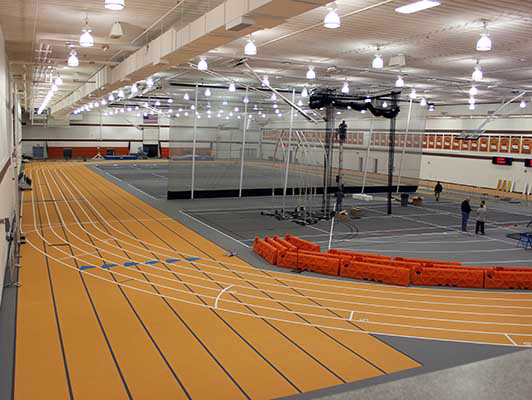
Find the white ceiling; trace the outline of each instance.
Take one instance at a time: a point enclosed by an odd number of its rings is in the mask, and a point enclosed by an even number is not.
[[[478,102],[498,102],[511,97],[513,92],[532,90],[532,2],[521,0],[443,0],[441,6],[410,15],[398,14],[394,9],[412,1],[406,0],[337,0],[338,11],[342,18],[342,27],[335,30],[323,28],[322,22],[327,10],[321,7],[291,19],[275,28],[257,32],[254,36],[259,54],[250,58],[249,64],[259,72],[268,74],[274,87],[333,86],[340,87],[345,79],[350,82],[351,90],[363,93],[392,89],[399,72],[404,76],[406,86],[403,92],[408,93],[411,86],[437,104],[467,104],[472,69],[479,58],[485,77],[478,85]],[[43,71],[44,66],[61,74],[66,83],[61,89],[65,96],[104,65],[112,65],[160,34],[170,26],[186,24],[218,5],[222,0],[126,0],[126,8],[120,12],[105,10],[102,0],[0,0],[0,23],[3,28],[13,73],[23,86],[27,99],[36,98],[39,90],[45,95],[50,86]],[[245,40],[239,40],[208,53],[210,69],[230,79],[248,83],[254,82],[242,67],[234,68],[234,61],[242,57]],[[88,49],[77,48],[81,63],[80,69],[64,69],[68,52],[67,43],[76,43],[87,13],[96,41],[96,47]],[[177,66],[167,74],[175,76],[172,80],[182,82],[217,81],[221,79],[191,70],[187,65]],[[482,19],[487,19],[494,49],[489,52],[476,52],[475,46],[482,30]],[[386,67],[390,57],[399,54],[406,56],[406,66],[400,70]],[[124,29],[124,37],[114,40],[107,38],[113,21],[120,21]],[[385,69],[377,71],[370,66],[378,45],[385,60]],[[318,80],[310,82],[304,78],[308,64],[316,66]]]

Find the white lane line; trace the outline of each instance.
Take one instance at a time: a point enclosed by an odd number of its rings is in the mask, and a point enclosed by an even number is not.
[[[246,244],[239,240],[227,234],[196,218],[188,214],[183,211],[179,211],[179,213],[180,213],[205,226],[218,233],[248,248],[252,247],[247,245]]]
[[[409,253],[413,252],[418,253],[435,253],[439,254],[454,253],[477,253],[511,251],[519,251],[524,250],[521,248],[499,249],[468,250],[461,250],[441,251],[437,250],[423,251],[410,249],[408,250],[402,250],[394,249],[388,250],[371,248],[373,249],[365,249],[357,248],[357,251],[370,251],[400,253]],[[345,250],[352,250],[352,248],[341,247],[336,249]]]
[[[518,346],[516,342],[512,339],[511,338],[509,334],[505,334],[505,335],[508,339],[514,346]]]

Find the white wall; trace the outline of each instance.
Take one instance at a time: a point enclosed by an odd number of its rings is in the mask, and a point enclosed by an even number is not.
[[[20,163],[20,152],[17,148],[20,131],[20,121],[17,121],[13,127],[13,116],[11,111],[13,107],[12,90],[9,82],[7,57],[6,57],[3,33],[0,26],[0,171],[9,163],[6,173],[0,183],[0,219],[7,218],[13,221],[16,212],[18,191],[15,178],[18,172]],[[2,293],[6,267],[8,242],[4,239],[6,238],[5,224],[0,224],[0,302]]]

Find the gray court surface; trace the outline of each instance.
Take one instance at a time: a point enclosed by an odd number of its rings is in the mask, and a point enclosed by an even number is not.
[[[460,261],[469,265],[501,266],[506,265],[532,266],[532,251],[517,247],[517,241],[506,237],[510,233],[527,231],[526,225],[532,220],[532,207],[512,204],[495,199],[488,199],[488,219],[485,236],[474,235],[474,213],[466,233],[461,232],[460,196],[444,196],[439,203],[426,194],[423,207],[401,207],[399,202],[393,202],[393,216],[386,215],[386,203],[381,196],[368,203],[345,198],[344,208],[357,208],[360,213],[359,218],[335,222],[331,247],[384,254]],[[508,346],[495,346],[436,341],[378,335],[380,339],[417,360],[423,365],[419,368],[295,396],[290,398],[299,399],[328,398],[333,399],[373,398],[394,399],[422,399],[429,392],[434,400],[455,398],[496,399],[501,397],[462,395],[455,390],[452,382],[463,374],[481,382],[488,382],[494,371],[501,370],[496,383],[508,393],[507,399],[530,399],[530,384],[515,385],[515,375],[523,376],[523,366],[530,365],[530,351]],[[109,174],[101,168],[93,168],[98,172],[136,196],[224,248],[236,252],[238,256],[258,268],[277,270],[252,252],[252,241],[256,236],[293,234],[321,244],[323,249],[328,246],[331,221],[322,221],[314,225],[302,226],[287,220],[280,221],[274,217],[260,214],[265,211],[270,212],[283,206],[282,198],[239,198],[172,200],[157,198],[147,193],[144,186],[136,187]],[[435,392],[426,391],[424,387],[430,379],[443,380]],[[296,196],[284,200],[286,208],[294,207],[300,202]],[[479,201],[473,199],[473,209]],[[324,279],[337,279],[323,276]]]

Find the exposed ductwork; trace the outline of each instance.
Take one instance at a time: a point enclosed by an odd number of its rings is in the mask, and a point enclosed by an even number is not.
[[[156,73],[186,62],[213,49],[260,30],[280,25],[288,19],[321,6],[328,4],[331,0],[228,0],[181,29],[172,28],[131,55],[115,67],[106,66],[90,78],[92,83],[87,83],[55,104],[51,110],[51,115],[64,116],[95,97],[102,96],[131,83],[145,79]]]

